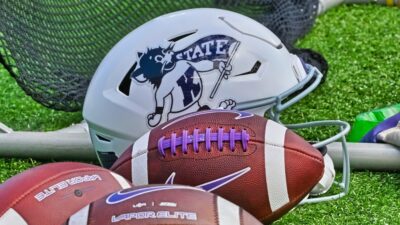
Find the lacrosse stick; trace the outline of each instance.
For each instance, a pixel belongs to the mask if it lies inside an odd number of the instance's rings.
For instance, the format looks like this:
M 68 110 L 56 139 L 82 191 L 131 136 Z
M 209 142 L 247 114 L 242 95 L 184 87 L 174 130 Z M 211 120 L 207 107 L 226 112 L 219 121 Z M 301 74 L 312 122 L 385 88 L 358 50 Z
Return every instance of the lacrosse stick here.
M 393 145 L 380 143 L 347 143 L 347 146 L 350 160 L 350 164 L 352 169 L 362 169 L 373 170 L 377 171 L 386 170 L 400 170 L 400 148 Z M 328 154 L 332 159 L 336 168 L 342 168 L 342 153 L 343 155 L 342 147 L 340 142 L 335 142 L 327 145 L 327 150 Z
M 347 4 L 358 4 L 373 3 L 382 5 L 391 6 L 396 6 L 400 7 L 400 0 L 345 0 L 343 1 Z
M 11 157 L 43 159 L 70 160 L 97 160 L 89 135 L 87 124 L 83 122 L 57 131 L 45 132 L 15 132 L 0 122 L 0 157 Z M 365 143 L 347 143 L 347 147 L 349 154 L 350 162 L 352 169 L 365 169 L 378 171 L 387 170 L 400 170 L 400 148 L 394 146 L 389 144 Z M 328 154 L 330 155 L 336 168 L 341 168 L 343 162 L 342 142 L 334 142 L 327 145 Z
M 28 157 L 37 159 L 74 160 L 96 160 L 96 155 L 93 149 L 88 131 L 87 123 L 82 122 L 82 123 L 71 126 L 60 130 L 48 132 L 28 132 L 22 131 L 16 132 L 0 122 L 0 157 L 15 157 L 26 158 Z
M 319 0 L 318 13 L 319 15 L 322 14 L 330 9 L 335 7 L 341 4 L 345 0 Z

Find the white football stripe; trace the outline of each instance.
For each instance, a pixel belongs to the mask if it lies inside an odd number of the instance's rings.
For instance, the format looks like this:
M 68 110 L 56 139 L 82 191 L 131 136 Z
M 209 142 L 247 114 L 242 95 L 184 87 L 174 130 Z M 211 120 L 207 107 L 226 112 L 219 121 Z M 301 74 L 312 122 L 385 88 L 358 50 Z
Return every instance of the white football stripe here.
M 119 175 L 113 172 L 110 172 L 111 174 L 120 185 L 122 189 L 123 188 L 124 189 L 132 187 L 126 179 Z
M 266 142 L 264 151 L 265 165 L 266 172 L 265 170 L 268 193 L 269 200 L 272 212 L 273 212 L 289 202 L 289 198 L 288 193 L 285 166 L 284 143 L 285 139 L 285 135 L 287 128 L 270 120 L 268 120 L 265 130 L 265 144 Z
M 20 214 L 14 210 L 15 209 L 9 208 L 0 218 L 0 225 L 28 225 L 28 223 L 22 218 Z
M 131 172 L 132 176 L 132 183 L 135 185 L 144 185 L 148 184 L 148 158 L 147 154 L 148 150 L 148 146 L 150 131 L 149 131 L 135 142 L 132 148 Z
M 86 225 L 88 224 L 89 210 L 89 205 L 86 206 L 71 216 L 69 219 L 68 225 Z
M 217 205 L 219 225 L 240 225 L 240 210 L 238 206 L 220 197 L 217 197 Z

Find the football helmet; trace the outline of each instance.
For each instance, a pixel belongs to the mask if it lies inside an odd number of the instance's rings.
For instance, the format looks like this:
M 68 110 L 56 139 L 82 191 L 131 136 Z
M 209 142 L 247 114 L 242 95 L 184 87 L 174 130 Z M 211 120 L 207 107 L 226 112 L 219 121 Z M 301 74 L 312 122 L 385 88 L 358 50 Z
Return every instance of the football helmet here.
M 227 109 L 245 110 L 264 116 L 266 110 L 271 118 L 278 121 L 281 112 L 304 97 L 317 87 L 323 76 L 314 66 L 304 63 L 295 55 L 291 54 L 276 36 L 268 29 L 254 20 L 242 15 L 225 10 L 204 8 L 179 11 L 161 16 L 148 22 L 131 32 L 112 48 L 99 66 L 90 84 L 84 104 L 83 115 L 88 124 L 91 137 L 95 150 L 102 165 L 108 167 L 137 139 L 153 127 L 175 117 L 199 110 L 222 108 Z M 342 122 L 329 121 L 294 125 L 293 129 L 317 125 L 337 125 L 344 128 L 337 135 L 314 145 L 319 147 L 343 137 L 348 130 L 348 124 Z M 343 190 L 346 185 L 342 181 Z

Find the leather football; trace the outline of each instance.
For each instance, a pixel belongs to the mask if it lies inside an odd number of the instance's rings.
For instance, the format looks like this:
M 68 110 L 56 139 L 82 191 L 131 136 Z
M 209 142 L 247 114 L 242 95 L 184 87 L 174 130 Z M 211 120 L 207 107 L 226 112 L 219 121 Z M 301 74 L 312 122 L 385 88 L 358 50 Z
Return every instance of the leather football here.
M 88 164 L 75 162 L 60 162 L 41 165 L 25 171 L 5 181 L 0 187 L 0 225 L 52 225 L 61 224 L 71 215 L 89 203 L 100 198 L 109 193 L 126 188 L 131 187 L 130 183 L 119 175 L 100 167 Z
M 70 217 L 64 225 L 110 225 L 114 224 L 123 225 L 263 225 L 257 219 L 236 205 L 214 194 L 206 192 L 201 189 L 188 186 L 174 185 L 149 185 L 147 186 L 135 187 L 110 194 L 86 206 Z
M 299 136 L 284 126 L 273 121 L 247 112 L 220 110 L 208 110 L 185 115 L 174 119 L 162 124 L 145 134 L 126 150 L 110 169 L 129 179 L 135 185 L 158 184 L 181 184 L 200 187 L 205 190 L 210 191 L 238 205 L 263 222 L 271 222 L 279 218 L 290 210 L 306 197 L 322 176 L 324 171 L 323 157 L 320 152 Z

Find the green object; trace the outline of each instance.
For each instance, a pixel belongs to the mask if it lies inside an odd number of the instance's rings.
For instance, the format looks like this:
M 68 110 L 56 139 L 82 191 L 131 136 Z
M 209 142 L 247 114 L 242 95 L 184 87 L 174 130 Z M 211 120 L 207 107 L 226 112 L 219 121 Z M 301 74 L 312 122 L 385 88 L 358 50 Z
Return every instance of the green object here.
M 350 132 L 347 139 L 351 142 L 359 142 L 364 136 L 367 133 L 381 122 L 390 117 L 398 113 L 400 113 L 400 104 L 396 104 L 398 105 L 394 105 L 387 107 L 383 108 L 374 110 L 357 115 L 357 116 Z

